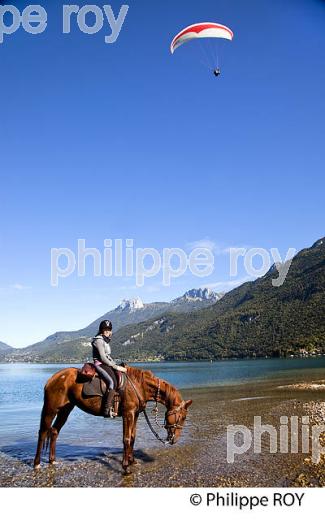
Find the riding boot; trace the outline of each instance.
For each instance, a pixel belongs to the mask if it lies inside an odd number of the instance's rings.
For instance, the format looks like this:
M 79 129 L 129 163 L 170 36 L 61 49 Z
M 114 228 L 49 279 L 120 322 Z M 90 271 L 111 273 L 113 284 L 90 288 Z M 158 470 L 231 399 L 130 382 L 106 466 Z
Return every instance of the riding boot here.
M 115 389 L 109 389 L 105 394 L 103 398 L 103 416 L 106 418 L 111 417 L 109 418 L 115 417 L 115 413 L 112 410 L 112 406 L 115 393 Z

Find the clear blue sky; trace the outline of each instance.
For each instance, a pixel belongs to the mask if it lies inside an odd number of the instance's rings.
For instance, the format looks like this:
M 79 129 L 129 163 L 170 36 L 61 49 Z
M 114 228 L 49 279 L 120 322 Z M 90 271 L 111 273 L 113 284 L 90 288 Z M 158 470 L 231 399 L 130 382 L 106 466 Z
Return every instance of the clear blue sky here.
M 20 31 L 6 38 L 0 49 L 1 76 L 0 175 L 1 196 L 0 215 L 0 340 L 15 346 L 25 346 L 58 330 L 78 329 L 118 304 L 121 299 L 138 295 L 146 302 L 172 299 L 193 287 L 211 284 L 219 290 L 230 288 L 235 281 L 229 277 L 227 255 L 218 253 L 231 246 L 278 247 L 282 255 L 291 247 L 302 250 L 324 234 L 324 222 L 325 2 L 318 0 L 204 0 L 193 2 L 186 0 L 133 0 L 117 42 L 112 45 L 104 44 L 105 30 L 91 37 L 74 30 L 70 35 L 61 35 L 61 2 L 40 2 L 48 10 L 49 24 L 45 34 L 32 36 Z M 199 280 L 188 273 L 168 287 L 162 287 L 160 276 L 149 280 L 143 288 L 134 288 L 134 279 L 94 278 L 90 268 L 85 279 L 73 276 L 61 282 L 58 288 L 50 287 L 50 249 L 55 246 L 76 249 L 77 238 L 85 238 L 88 246 L 102 248 L 105 238 L 134 238 L 136 247 L 177 247 L 189 250 L 193 243 L 208 240 L 214 244 L 217 264 L 213 276 Z M 181 28 L 196 21 L 219 21 L 230 26 L 236 35 L 234 41 L 224 46 L 221 77 L 217 79 L 196 61 L 192 49 L 179 48 L 173 57 L 169 53 L 170 40 Z M 238 273 L 238 282 L 245 278 L 245 272 Z M 117 10 L 121 4 L 115 0 L 112 7 Z M 21 7 L 28 2 L 12 2 Z

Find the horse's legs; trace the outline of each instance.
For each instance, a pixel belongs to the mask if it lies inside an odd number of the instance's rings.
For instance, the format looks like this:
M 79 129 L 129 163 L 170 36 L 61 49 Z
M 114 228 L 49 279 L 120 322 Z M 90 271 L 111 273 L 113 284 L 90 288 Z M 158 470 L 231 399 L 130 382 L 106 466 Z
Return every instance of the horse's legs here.
M 61 429 L 64 425 L 67 420 L 69 415 L 74 407 L 74 404 L 68 403 L 58 411 L 57 416 L 53 425 L 50 431 L 50 447 L 49 464 L 55 464 L 56 456 L 56 444 L 57 438 Z
M 124 452 L 122 464 L 125 474 L 130 474 L 129 462 L 129 458 L 131 454 L 132 450 L 131 446 L 132 432 L 135 419 L 135 415 L 134 412 L 127 412 L 123 417 L 123 434 Z
M 41 454 L 44 442 L 47 437 L 51 427 L 52 422 L 56 414 L 56 410 L 50 410 L 44 405 L 42 410 L 41 417 L 40 428 L 39 432 L 38 439 L 37 449 L 34 461 L 34 468 L 37 469 L 40 467 L 40 462 Z
M 131 433 L 130 451 L 129 454 L 129 464 L 135 464 L 136 462 L 135 458 L 134 457 L 134 446 L 136 435 L 137 420 L 138 420 L 139 413 L 138 412 L 135 414 L 134 421 Z

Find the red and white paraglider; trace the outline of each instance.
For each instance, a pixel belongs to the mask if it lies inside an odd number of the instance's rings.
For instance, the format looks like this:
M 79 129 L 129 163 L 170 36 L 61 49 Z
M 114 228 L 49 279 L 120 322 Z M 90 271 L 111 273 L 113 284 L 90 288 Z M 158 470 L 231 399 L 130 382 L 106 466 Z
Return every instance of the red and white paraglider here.
M 234 35 L 231 29 L 224 25 L 218 23 L 208 22 L 204 22 L 191 25 L 185 28 L 176 35 L 173 39 L 171 43 L 170 50 L 172 55 L 176 49 L 185 43 L 196 39 L 209 38 L 219 38 L 229 40 L 233 40 Z M 214 68 L 213 72 L 215 76 L 219 76 L 221 72 L 219 67 Z

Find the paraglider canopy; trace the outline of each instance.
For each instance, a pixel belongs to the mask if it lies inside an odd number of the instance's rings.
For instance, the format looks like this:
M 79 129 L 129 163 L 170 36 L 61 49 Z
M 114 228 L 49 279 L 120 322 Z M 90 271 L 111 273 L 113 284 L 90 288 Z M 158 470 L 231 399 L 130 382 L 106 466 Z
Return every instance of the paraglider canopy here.
M 187 42 L 197 38 L 221 38 L 229 40 L 232 40 L 234 35 L 230 28 L 220 24 L 216 23 L 208 22 L 198 23 L 189 26 L 185 28 L 176 35 L 172 41 L 170 48 L 172 55 L 178 47 Z

